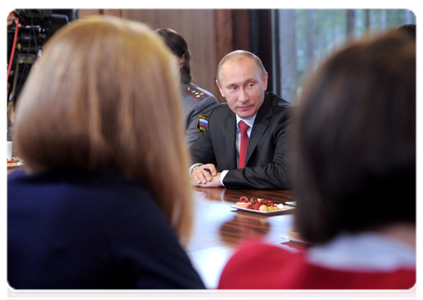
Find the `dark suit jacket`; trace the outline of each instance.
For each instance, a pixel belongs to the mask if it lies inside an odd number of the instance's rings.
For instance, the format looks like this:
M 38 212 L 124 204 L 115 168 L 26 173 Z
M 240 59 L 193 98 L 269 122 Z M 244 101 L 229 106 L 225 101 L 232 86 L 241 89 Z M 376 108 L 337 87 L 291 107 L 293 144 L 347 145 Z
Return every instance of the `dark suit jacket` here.
M 186 289 L 201 289 L 205 286 L 179 242 L 175 231 L 160 209 L 155 199 L 140 182 L 125 178 L 119 174 L 105 173 L 91 173 L 83 171 L 59 170 L 38 174 L 25 174 L 19 170 L 8 175 L 8 259 L 7 263 L 9 284 L 16 289 Z
M 273 94 L 266 92 L 264 101 L 257 114 L 249 141 L 245 168 L 237 170 L 236 135 L 237 126 L 235 113 L 231 111 L 226 102 L 215 108 L 210 116 L 208 127 L 190 148 L 192 163 L 214 163 L 218 172 L 229 170 L 223 181 L 226 188 L 271 189 L 287 189 L 286 155 L 287 149 L 286 141 L 287 137 L 287 129 L 290 103 Z

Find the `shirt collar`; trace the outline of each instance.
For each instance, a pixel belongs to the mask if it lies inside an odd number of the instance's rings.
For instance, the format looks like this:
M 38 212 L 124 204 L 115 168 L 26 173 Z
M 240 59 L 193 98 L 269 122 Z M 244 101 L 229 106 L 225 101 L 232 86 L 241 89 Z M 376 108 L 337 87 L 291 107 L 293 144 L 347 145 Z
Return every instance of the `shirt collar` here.
M 308 258 L 312 263 L 326 267 L 347 270 L 393 270 L 400 267 L 415 268 L 416 264 L 416 252 L 415 248 L 405 243 L 383 235 L 371 232 L 363 232 L 358 234 L 341 234 L 328 243 L 323 245 L 311 247 L 308 251 Z
M 250 128 L 252 128 L 257 114 L 256 112 L 255 114 L 247 118 L 240 118 L 237 114 L 236 117 L 238 131 L 239 129 L 238 125 L 239 121 L 243 121 L 248 125 L 249 125 Z

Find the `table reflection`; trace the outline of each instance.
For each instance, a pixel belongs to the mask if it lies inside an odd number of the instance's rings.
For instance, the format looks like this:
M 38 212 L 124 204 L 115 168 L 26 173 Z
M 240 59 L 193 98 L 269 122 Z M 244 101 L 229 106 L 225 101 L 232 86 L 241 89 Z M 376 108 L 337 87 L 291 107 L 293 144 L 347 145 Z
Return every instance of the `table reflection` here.
M 293 227 L 293 216 L 292 212 L 275 215 L 266 215 L 242 211 L 232 208 L 241 196 L 261 198 L 284 204 L 288 201 L 293 201 L 293 192 L 286 190 L 240 190 L 221 188 L 204 188 L 196 187 L 194 191 L 194 230 L 192 238 L 187 248 L 188 254 L 207 287 L 212 288 L 217 286 L 221 270 L 239 245 L 252 239 L 261 239 L 268 243 L 294 249 L 301 249 L 302 245 L 291 243 L 286 239 L 282 238 L 281 235 L 287 235 Z
M 221 239 L 228 245 L 235 246 L 239 244 L 244 240 L 255 238 L 259 238 L 262 236 L 267 234 L 270 230 L 270 223 L 266 219 L 260 218 L 256 218 L 250 217 L 237 213 L 232 219 L 222 224 L 219 231 Z

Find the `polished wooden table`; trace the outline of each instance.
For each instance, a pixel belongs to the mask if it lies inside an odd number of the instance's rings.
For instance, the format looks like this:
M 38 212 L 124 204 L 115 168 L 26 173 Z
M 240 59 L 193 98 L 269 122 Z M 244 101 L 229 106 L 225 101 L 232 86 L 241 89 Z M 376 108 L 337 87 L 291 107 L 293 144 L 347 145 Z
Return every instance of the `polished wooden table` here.
M 286 235 L 293 227 L 293 211 L 276 215 L 265 215 L 242 211 L 232 208 L 241 196 L 262 198 L 278 203 L 286 204 L 285 202 L 294 200 L 292 192 L 287 190 L 238 190 L 222 188 L 195 188 L 194 195 L 194 232 L 191 240 L 187 248 L 188 254 L 207 287 L 212 288 L 217 287 L 219 277 L 223 267 L 227 261 L 240 244 L 250 239 L 260 238 L 267 243 L 288 247 L 298 248 L 298 244 L 281 237 L 281 235 Z

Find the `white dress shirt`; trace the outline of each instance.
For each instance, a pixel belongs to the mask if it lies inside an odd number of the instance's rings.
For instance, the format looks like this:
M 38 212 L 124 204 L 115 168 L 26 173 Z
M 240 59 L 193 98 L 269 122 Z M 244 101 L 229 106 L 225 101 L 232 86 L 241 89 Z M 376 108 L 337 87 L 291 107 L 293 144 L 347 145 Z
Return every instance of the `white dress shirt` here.
M 240 148 L 240 139 L 241 133 L 238 125 L 240 121 L 244 121 L 248 126 L 249 124 L 249 129 L 247 130 L 247 134 L 249 138 L 251 134 L 253 125 L 257 114 L 256 112 L 255 114 L 247 118 L 241 118 L 237 115 L 236 114 L 237 128 L 236 141 L 237 161 L 237 166 L 238 164 L 238 160 Z M 220 181 L 223 187 L 224 186 L 223 181 L 224 178 L 229 170 L 224 170 L 221 172 Z M 203 164 L 199 163 L 195 163 L 197 164 L 192 165 L 189 170 L 189 174 L 191 174 L 194 168 Z
M 249 127 L 248 131 L 247 129 L 247 134 L 250 139 L 250 137 L 252 129 L 257 113 L 247 118 L 241 118 L 237 115 L 236 114 L 237 128 L 236 142 L 237 160 L 237 164 L 238 166 L 238 161 L 240 149 L 240 145 L 241 133 L 238 125 L 240 121 L 245 121 L 243 122 L 250 126 Z M 223 180 L 229 170 L 223 170 L 221 173 L 220 182 L 224 187 Z

